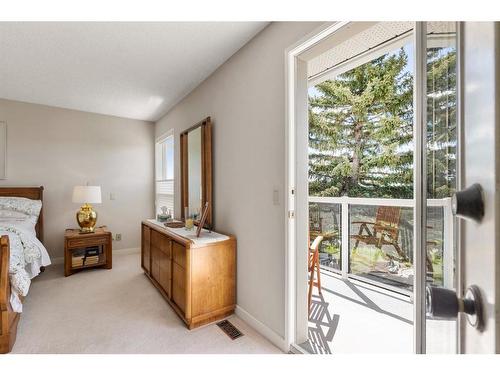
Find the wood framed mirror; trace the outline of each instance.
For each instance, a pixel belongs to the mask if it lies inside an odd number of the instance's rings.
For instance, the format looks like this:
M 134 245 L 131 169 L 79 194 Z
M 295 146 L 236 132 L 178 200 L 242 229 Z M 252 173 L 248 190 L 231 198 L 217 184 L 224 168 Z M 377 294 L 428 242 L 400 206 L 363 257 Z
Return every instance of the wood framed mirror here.
M 181 170 L 181 215 L 182 219 L 186 219 L 186 206 L 188 209 L 188 215 L 195 215 L 195 224 L 197 225 L 207 201 L 209 205 L 208 212 L 205 223 L 205 227 L 209 228 L 213 228 L 213 219 L 212 214 L 213 210 L 212 191 L 212 136 L 211 132 L 212 126 L 210 116 L 183 132 L 180 136 Z

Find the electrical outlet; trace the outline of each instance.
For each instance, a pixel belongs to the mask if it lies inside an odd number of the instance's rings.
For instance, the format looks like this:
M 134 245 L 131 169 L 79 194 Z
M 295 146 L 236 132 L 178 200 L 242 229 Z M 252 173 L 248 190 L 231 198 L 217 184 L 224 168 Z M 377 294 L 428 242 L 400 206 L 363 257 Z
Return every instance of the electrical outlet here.
M 114 236 L 116 241 L 121 241 L 122 235 L 120 233 L 116 233 L 118 234 L 114 234 L 116 235 Z

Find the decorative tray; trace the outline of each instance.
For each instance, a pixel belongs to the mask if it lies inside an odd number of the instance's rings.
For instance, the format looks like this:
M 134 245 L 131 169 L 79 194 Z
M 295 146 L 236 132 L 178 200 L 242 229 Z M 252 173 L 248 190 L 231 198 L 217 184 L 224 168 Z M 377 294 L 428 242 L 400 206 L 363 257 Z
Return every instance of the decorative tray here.
M 174 221 L 169 222 L 165 222 L 164 225 L 169 228 L 181 228 L 185 225 L 183 221 L 174 220 Z

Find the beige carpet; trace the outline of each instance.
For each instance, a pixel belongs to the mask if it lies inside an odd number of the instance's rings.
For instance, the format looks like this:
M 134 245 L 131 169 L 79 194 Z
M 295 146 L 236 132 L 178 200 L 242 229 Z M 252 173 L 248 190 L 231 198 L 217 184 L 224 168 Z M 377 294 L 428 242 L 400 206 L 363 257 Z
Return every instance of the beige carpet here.
M 127 254 L 116 251 L 114 255 L 112 270 L 89 270 L 64 278 L 62 265 L 51 266 L 40 276 L 33 281 L 19 325 L 17 341 L 12 353 L 215 353 L 281 353 L 281 351 L 234 315 L 228 319 L 246 335 L 233 341 L 228 337 L 214 324 L 189 331 L 144 275 L 140 267 L 140 257 L 138 253 Z

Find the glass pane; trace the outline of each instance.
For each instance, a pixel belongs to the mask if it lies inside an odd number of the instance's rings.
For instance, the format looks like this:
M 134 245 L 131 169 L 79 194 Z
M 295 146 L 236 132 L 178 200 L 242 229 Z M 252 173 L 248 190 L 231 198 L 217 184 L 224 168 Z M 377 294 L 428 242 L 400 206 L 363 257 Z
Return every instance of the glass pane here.
M 413 201 L 413 81 L 414 54 L 411 33 L 392 45 L 393 49 L 387 48 L 374 52 L 372 59 L 363 61 L 358 65 L 351 65 L 349 69 L 340 69 L 339 74 L 309 88 L 309 195 L 330 198 L 341 197 L 362 198 L 368 205 L 348 205 L 349 225 L 349 242 L 345 244 L 345 255 L 349 261 L 349 273 L 382 283 L 381 287 L 396 288 L 406 292 L 413 290 L 412 247 L 413 226 L 411 205 Z M 372 233 L 378 211 L 385 208 L 372 205 L 370 201 L 377 198 L 408 200 L 408 207 L 401 209 L 401 221 L 394 223 L 392 245 L 377 243 L 368 233 L 379 236 L 381 232 Z M 380 27 L 389 28 L 396 26 L 388 23 Z M 391 254 L 396 247 L 400 253 L 395 256 Z M 324 261 L 331 262 L 336 258 L 328 257 Z M 341 237 L 338 246 L 342 249 Z M 358 235 L 358 241 L 352 239 Z
M 174 140 L 173 136 L 166 138 L 165 144 L 166 150 L 165 154 L 166 162 L 166 174 L 165 178 L 170 180 L 170 179 L 174 180 Z
M 350 205 L 349 225 L 350 241 L 350 273 L 381 284 L 390 289 L 402 289 L 411 292 L 413 285 L 413 207 L 362 205 Z
M 155 146 L 155 180 L 158 181 L 163 179 L 163 173 L 162 171 L 163 167 L 162 156 L 163 151 L 162 150 L 162 143 L 156 143 Z
M 427 129 L 427 145 L 426 149 L 427 169 L 427 238 L 426 283 L 452 289 L 456 289 L 455 270 L 456 248 L 454 220 L 451 211 L 451 195 L 456 191 L 457 169 L 457 46 L 455 22 L 427 22 L 427 49 L 426 53 L 427 63 L 427 115 L 426 119 Z M 437 320 L 426 317 L 426 352 L 431 353 L 456 353 L 456 321 Z
M 409 297 L 413 283 L 413 91 L 414 69 L 413 22 L 380 22 L 366 27 L 347 39 L 340 40 L 328 50 L 308 61 L 309 95 L 309 231 L 311 242 L 320 234 L 325 238 L 320 247 L 320 270 L 336 270 L 340 275 L 324 272 L 314 275 L 314 268 L 309 267 L 309 282 L 312 297 L 309 308 L 309 339 L 306 350 L 317 353 L 382 352 L 412 352 L 412 303 Z M 320 277 L 323 292 L 319 294 L 313 282 Z M 391 210 L 398 213 L 387 223 Z
M 341 205 L 333 203 L 323 203 L 309 202 L 309 222 L 310 238 L 311 244 L 318 235 L 324 236 L 319 249 L 319 259 L 321 267 L 330 270 L 341 270 L 342 259 L 341 252 Z
M 441 202 L 434 202 L 440 205 L 427 208 L 427 239 L 426 243 L 427 251 L 426 267 L 427 271 L 427 281 L 433 285 L 440 286 L 440 287 L 444 286 L 444 278 L 450 276 L 445 274 L 444 259 L 443 259 L 445 240 L 445 236 L 449 236 L 448 229 L 448 225 L 445 225 L 445 218 L 444 214 L 446 206 L 446 201 Z M 450 220 L 450 217 L 446 217 L 446 220 Z

